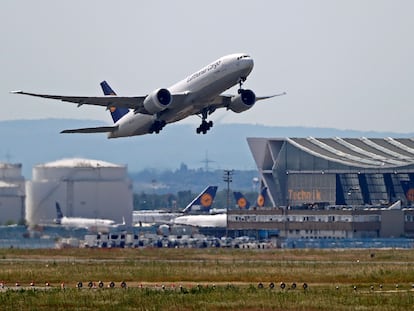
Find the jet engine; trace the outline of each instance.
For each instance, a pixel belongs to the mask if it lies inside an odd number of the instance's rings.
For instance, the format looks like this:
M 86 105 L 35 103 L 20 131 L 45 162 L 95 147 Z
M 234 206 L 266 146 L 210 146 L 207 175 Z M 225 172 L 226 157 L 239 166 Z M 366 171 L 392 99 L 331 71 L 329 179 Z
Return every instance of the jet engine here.
M 149 113 L 154 114 L 164 110 L 171 104 L 172 100 L 172 96 L 170 92 L 166 89 L 162 88 L 160 88 L 147 95 L 143 103 L 144 107 Z
M 253 91 L 249 90 L 240 90 L 240 94 L 239 94 L 231 99 L 231 102 L 228 108 L 229 109 L 233 111 L 233 112 L 240 113 L 249 109 L 255 104 L 256 98 L 255 94 Z

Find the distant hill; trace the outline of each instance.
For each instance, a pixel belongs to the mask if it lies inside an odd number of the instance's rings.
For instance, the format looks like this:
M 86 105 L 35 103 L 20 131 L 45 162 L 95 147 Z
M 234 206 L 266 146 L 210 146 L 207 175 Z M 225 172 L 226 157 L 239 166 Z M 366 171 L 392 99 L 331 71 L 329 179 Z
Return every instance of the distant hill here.
M 231 124 L 216 124 L 207 135 L 197 135 L 195 131 L 196 125 L 180 124 L 169 125 L 158 135 L 149 135 L 108 140 L 105 134 L 58 134 L 63 129 L 103 125 L 100 121 L 60 119 L 48 119 L 44 120 L 30 120 L 4 121 L 0 122 L 0 161 L 23 164 L 23 173 L 26 178 L 31 178 L 31 170 L 34 165 L 69 157 L 81 157 L 98 159 L 115 163 L 128 165 L 129 172 L 137 172 L 146 168 L 150 168 L 158 170 L 171 169 L 178 169 L 183 162 L 190 168 L 204 168 L 207 152 L 210 170 L 222 169 L 255 170 L 256 167 L 246 141 L 246 137 L 331 137 L 335 136 L 346 137 L 381 137 L 385 136 L 398 137 L 414 136 L 410 134 L 406 134 L 348 131 L 325 128 L 283 127 L 271 127 L 259 125 Z

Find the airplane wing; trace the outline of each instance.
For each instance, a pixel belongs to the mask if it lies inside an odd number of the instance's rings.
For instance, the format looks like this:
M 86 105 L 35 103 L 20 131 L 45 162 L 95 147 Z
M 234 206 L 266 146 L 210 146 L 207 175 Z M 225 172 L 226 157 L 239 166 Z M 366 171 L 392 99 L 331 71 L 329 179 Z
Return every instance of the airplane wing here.
M 60 133 L 102 133 L 113 132 L 119 127 L 117 126 L 105 126 L 101 127 L 94 127 L 88 128 L 70 129 L 61 131 Z
M 147 113 L 143 105 L 146 96 L 135 96 L 131 97 L 119 96 L 99 96 L 95 97 L 79 96 L 70 96 L 52 95 L 31 93 L 22 91 L 14 91 L 10 93 L 19 94 L 37 97 L 60 100 L 66 102 L 76 103 L 79 107 L 83 105 L 94 105 L 106 107 L 118 107 L 123 108 L 134 109 L 138 112 L 143 113 Z
M 142 96 L 115 96 L 109 95 L 92 97 L 86 96 L 72 96 L 52 95 L 32 93 L 21 91 L 12 91 L 11 94 L 19 94 L 50 99 L 60 100 L 66 102 L 76 103 L 79 107 L 83 105 L 91 105 L 102 106 L 108 108 L 112 107 L 133 109 L 135 112 L 145 114 L 150 114 L 145 108 L 143 104 L 145 99 L 148 95 Z M 173 101 L 179 101 L 184 99 L 189 93 L 178 93 L 173 95 L 172 93 Z

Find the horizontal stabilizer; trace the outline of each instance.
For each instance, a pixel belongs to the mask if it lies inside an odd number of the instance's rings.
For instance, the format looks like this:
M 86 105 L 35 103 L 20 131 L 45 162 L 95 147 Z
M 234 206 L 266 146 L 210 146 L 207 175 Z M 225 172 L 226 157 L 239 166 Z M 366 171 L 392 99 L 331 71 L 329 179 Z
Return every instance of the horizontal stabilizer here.
M 72 129 L 64 130 L 59 133 L 62 133 L 104 133 L 113 132 L 119 127 L 117 126 L 106 126 L 104 127 L 96 127 L 88 128 Z

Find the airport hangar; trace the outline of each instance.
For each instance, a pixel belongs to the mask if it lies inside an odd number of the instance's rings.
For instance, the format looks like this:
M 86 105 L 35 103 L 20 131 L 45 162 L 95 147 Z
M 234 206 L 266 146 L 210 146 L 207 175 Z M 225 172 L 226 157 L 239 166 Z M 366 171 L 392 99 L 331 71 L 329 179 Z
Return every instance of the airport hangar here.
M 252 231 L 266 230 L 285 237 L 327 237 L 346 238 L 414 236 L 414 210 L 410 208 L 414 203 L 414 140 L 407 138 L 307 138 L 248 138 L 247 141 L 259 171 L 262 186 L 267 186 L 266 208 L 258 208 L 254 210 L 229 210 L 228 221 L 228 229 L 238 235 L 242 235 Z M 389 208 L 394 202 L 399 202 L 394 208 Z

